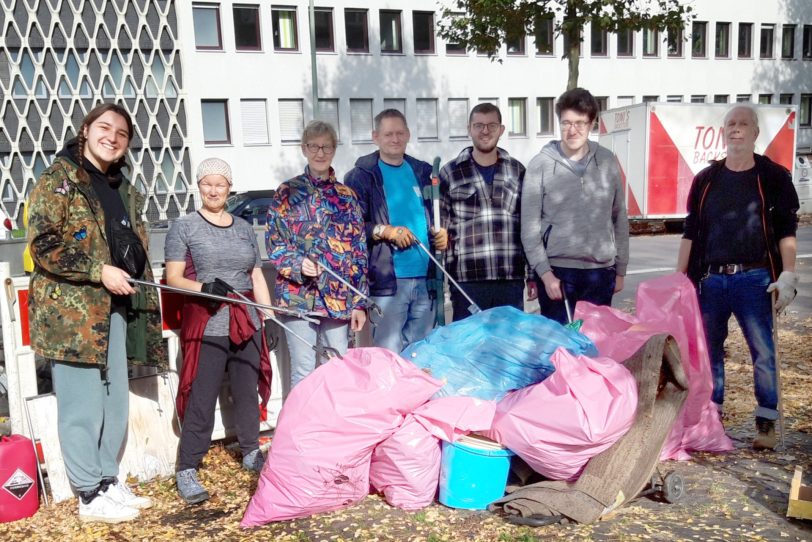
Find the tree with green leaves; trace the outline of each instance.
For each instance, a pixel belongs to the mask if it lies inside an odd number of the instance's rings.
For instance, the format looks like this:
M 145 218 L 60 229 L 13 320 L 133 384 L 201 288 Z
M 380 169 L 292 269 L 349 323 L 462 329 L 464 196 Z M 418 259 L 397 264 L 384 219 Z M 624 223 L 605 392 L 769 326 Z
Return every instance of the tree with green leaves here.
M 610 32 L 649 29 L 668 32 L 675 35 L 694 17 L 692 6 L 685 0 L 451 0 L 442 9 L 442 19 L 439 25 L 439 35 L 451 43 L 488 55 L 492 59 L 497 58 L 502 44 L 522 38 L 528 33 L 534 33 L 536 28 L 553 21 L 555 35 L 563 34 L 566 48 L 562 57 L 568 59 L 569 67 L 568 90 L 577 87 L 579 72 L 579 55 L 584 27 L 588 22 Z

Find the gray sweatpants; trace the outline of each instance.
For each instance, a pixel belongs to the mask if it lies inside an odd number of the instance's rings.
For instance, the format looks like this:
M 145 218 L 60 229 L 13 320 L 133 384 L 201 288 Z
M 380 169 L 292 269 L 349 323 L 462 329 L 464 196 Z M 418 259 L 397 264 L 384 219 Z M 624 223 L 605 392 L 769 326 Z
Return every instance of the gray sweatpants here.
M 126 436 L 128 417 L 128 380 L 126 350 L 126 322 L 122 310 L 111 313 L 108 347 L 107 367 L 104 371 L 98 366 L 52 360 L 53 383 L 58 405 L 58 435 L 68 478 L 77 491 L 95 490 L 103 478 L 115 477 L 119 474 L 118 456 Z

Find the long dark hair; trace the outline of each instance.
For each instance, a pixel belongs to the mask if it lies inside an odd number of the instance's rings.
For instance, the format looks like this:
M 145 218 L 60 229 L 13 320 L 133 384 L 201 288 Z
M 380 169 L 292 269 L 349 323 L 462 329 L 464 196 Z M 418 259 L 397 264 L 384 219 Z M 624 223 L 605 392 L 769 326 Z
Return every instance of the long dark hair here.
M 133 123 L 130 114 L 123 106 L 113 103 L 102 103 L 91 110 L 84 118 L 79 128 L 77 153 L 77 157 L 79 167 L 82 174 L 86 174 L 83 166 L 84 158 L 84 150 L 86 142 L 84 131 L 94 122 L 106 112 L 111 111 L 119 115 L 125 120 L 128 130 L 128 146 L 133 137 L 134 131 Z M 111 165 L 119 168 L 126 164 L 126 153 L 118 161 Z

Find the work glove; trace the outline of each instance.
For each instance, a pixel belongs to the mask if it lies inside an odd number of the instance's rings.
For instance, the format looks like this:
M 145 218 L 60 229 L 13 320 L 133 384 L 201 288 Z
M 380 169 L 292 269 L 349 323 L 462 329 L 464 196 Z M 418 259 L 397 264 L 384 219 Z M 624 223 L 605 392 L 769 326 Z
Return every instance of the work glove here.
M 432 230 L 432 234 L 434 246 L 435 250 L 444 251 L 448 248 L 448 231 L 444 228 L 440 228 L 436 230 Z
M 769 294 L 777 290 L 777 298 L 775 302 L 775 308 L 777 312 L 781 312 L 793 301 L 797 293 L 798 277 L 795 272 L 783 271 L 775 282 L 770 284 L 766 290 Z
M 202 293 L 217 295 L 223 297 L 227 296 L 230 290 L 231 289 L 227 283 L 218 278 L 217 277 L 214 281 L 203 283 L 201 290 Z
M 386 225 L 381 233 L 381 238 L 384 240 L 393 244 L 400 249 L 404 249 L 408 248 L 415 243 L 416 239 L 412 232 L 407 227 Z

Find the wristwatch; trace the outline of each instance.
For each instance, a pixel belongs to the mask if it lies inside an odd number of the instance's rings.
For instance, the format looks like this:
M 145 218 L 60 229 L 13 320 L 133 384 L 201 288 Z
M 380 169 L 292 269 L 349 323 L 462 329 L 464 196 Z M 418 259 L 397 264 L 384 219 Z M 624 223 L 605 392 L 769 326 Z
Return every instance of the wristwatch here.
M 373 240 L 377 240 L 381 239 L 381 237 L 386 226 L 382 224 L 378 224 L 374 226 L 373 231 Z

